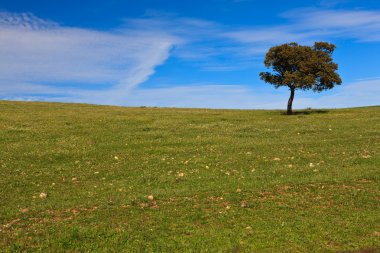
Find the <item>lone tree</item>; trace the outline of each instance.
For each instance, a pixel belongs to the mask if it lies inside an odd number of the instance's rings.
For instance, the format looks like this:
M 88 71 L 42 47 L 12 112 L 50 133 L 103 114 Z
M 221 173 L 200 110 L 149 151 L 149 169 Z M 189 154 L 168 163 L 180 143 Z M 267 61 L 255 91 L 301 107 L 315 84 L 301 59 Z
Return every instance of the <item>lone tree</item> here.
M 264 81 L 273 85 L 277 88 L 281 86 L 288 86 L 290 90 L 290 97 L 288 101 L 287 110 L 288 115 L 292 114 L 292 105 L 296 88 L 297 89 L 306 90 L 310 89 L 316 92 L 320 92 L 324 90 L 333 88 L 336 85 L 340 85 L 342 81 L 338 73 L 336 73 L 338 66 L 332 59 L 332 54 L 335 48 L 335 45 L 325 42 L 315 42 L 313 47 L 303 46 L 293 42 L 277 46 L 270 48 L 266 55 L 264 63 L 267 68 L 272 68 L 273 72 L 260 72 L 260 78 Z

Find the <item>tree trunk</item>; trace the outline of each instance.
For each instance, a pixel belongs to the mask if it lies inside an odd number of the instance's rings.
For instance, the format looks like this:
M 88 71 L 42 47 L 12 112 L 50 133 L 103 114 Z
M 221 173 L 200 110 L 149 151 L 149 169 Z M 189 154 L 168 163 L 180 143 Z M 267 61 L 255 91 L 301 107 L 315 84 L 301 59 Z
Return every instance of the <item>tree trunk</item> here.
M 290 88 L 291 92 L 288 102 L 287 109 L 287 115 L 292 115 L 293 111 L 292 113 L 292 105 L 294 97 L 295 92 L 295 88 Z

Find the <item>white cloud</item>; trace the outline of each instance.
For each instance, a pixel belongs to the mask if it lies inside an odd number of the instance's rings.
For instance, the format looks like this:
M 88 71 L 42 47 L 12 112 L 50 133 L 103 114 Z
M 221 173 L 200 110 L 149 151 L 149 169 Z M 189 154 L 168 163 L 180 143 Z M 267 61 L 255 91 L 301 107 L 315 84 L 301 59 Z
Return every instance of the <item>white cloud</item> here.
M 309 30 L 317 32 L 322 35 L 340 38 L 349 38 L 361 41 L 380 41 L 380 36 L 378 35 L 380 32 L 380 11 L 360 10 L 346 10 L 302 9 L 298 10 L 294 10 L 286 13 L 282 16 L 289 18 L 292 21 L 296 23 L 297 29 Z
M 113 95 L 112 99 L 106 96 L 104 101 L 108 99 L 115 102 L 130 89 L 145 81 L 154 71 L 155 67 L 161 64 L 168 58 L 170 49 L 177 43 L 177 38 L 161 31 L 150 30 L 148 26 L 145 30 L 130 30 L 126 29 L 110 32 L 97 31 L 87 29 L 64 27 L 40 19 L 30 14 L 18 14 L 0 13 L 0 73 L 0 87 L 7 86 L 13 87 L 14 83 L 44 84 L 49 87 L 59 84 L 68 84 L 73 83 L 81 86 L 92 85 L 95 93 L 97 86 L 107 87 L 108 95 Z
M 346 3 L 351 1 L 353 0 L 321 0 L 319 3 L 320 6 L 324 8 L 329 8 L 338 6 L 338 5 Z
M 247 85 L 200 84 L 186 85 L 156 88 L 150 89 L 139 89 L 133 90 L 125 100 L 125 105 L 132 106 L 143 106 L 183 107 L 206 108 L 225 108 L 270 109 L 285 109 L 289 95 L 289 91 L 285 88 L 275 89 L 271 86 L 266 84 L 253 88 Z M 380 97 L 380 79 L 359 81 L 344 85 L 338 86 L 331 90 L 325 91 L 321 93 L 306 92 L 297 90 L 294 102 L 294 108 L 300 109 L 309 107 L 316 108 L 334 108 L 379 105 Z
M 380 79 L 369 80 L 359 81 L 344 85 L 334 88 L 334 90 L 328 91 L 322 96 L 314 96 L 309 93 L 305 95 L 301 95 L 299 99 L 295 103 L 296 107 L 307 108 L 305 107 L 322 108 L 333 108 L 354 107 L 367 106 L 380 105 Z
M 319 28 L 328 29 L 332 28 L 336 29 L 342 28 L 344 29 L 349 28 L 362 27 L 360 28 L 375 27 L 380 28 L 380 12 L 376 11 L 360 10 L 342 10 L 320 9 L 297 9 L 284 13 L 282 16 L 291 20 L 295 22 L 302 27 L 307 28 Z
M 251 48 L 250 52 L 254 54 L 263 54 L 267 48 L 276 44 L 280 44 L 290 42 L 296 42 L 309 44 L 315 41 L 336 39 L 340 38 L 347 39 L 351 39 L 363 42 L 376 42 L 380 41 L 380 11 L 351 10 L 309 9 L 298 9 L 286 12 L 281 15 L 285 20 L 286 25 L 276 25 L 268 27 L 256 27 L 232 30 L 224 33 L 226 37 L 249 46 Z
M 56 88 L 47 86 L 23 83 L 13 85 L 12 88 L 0 86 L 0 93 L 8 95 L 3 99 L 16 100 L 42 100 L 68 102 L 80 102 L 104 104 L 114 104 L 132 106 L 188 107 L 199 108 L 261 109 L 285 109 L 289 95 L 289 91 L 285 88 L 275 89 L 268 84 L 256 85 L 254 87 L 247 85 L 205 84 L 198 84 L 182 85 L 153 88 L 146 88 L 132 89 L 119 100 L 118 103 L 103 100 L 101 96 L 113 96 L 112 91 L 106 91 L 102 92 L 87 90 L 80 90 L 73 88 Z M 309 107 L 316 108 L 337 108 L 379 105 L 380 97 L 380 79 L 371 79 L 369 80 L 361 80 L 348 84 L 344 84 L 333 89 L 320 93 L 316 93 L 297 90 L 293 105 L 295 109 L 301 109 Z M 47 99 L 40 95 L 50 95 L 55 94 Z M 19 94 L 29 94 L 23 96 Z
M 30 13 L 18 13 L 0 12 L 0 26 L 10 26 L 29 29 L 41 29 L 50 28 L 58 26 L 58 24 L 52 21 L 45 20 L 41 19 Z

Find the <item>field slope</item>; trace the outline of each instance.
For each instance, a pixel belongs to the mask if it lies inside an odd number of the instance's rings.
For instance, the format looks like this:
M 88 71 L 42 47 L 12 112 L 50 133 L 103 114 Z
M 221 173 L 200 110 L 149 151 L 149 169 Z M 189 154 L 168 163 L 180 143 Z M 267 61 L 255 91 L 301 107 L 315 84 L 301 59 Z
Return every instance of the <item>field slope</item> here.
M 278 111 L 137 108 L 130 108 L 52 103 L 0 102 L 0 251 L 85 252 L 349 252 L 379 252 L 380 248 L 380 107 L 332 110 L 308 111 L 292 116 L 286 116 Z

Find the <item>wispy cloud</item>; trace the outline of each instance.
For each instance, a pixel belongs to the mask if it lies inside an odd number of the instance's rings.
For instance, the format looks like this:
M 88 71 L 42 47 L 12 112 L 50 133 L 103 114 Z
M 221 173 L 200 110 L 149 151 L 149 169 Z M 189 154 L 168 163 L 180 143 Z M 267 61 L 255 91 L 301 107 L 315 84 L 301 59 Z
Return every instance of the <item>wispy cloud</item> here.
M 117 102 L 118 98 L 134 87 L 143 82 L 153 74 L 155 67 L 161 64 L 168 58 L 170 49 L 177 43 L 177 38 L 165 32 L 152 30 L 148 26 L 143 30 L 130 29 L 126 28 L 116 31 L 105 32 L 78 28 L 64 27 L 40 19 L 30 14 L 18 14 L 0 13 L 0 71 L 0 86 L 11 86 L 17 83 L 42 84 L 49 87 L 73 84 L 81 86 L 91 85 L 95 92 L 97 88 L 108 87 L 107 92 L 112 93 L 112 97 L 105 96 L 103 101 Z
M 294 22 L 297 30 L 302 30 L 317 31 L 322 35 L 326 35 L 336 37 L 351 38 L 360 41 L 380 41 L 380 36 L 374 36 L 374 34 L 380 33 L 380 11 L 360 10 L 353 10 L 309 9 L 298 9 L 283 14 L 283 16 Z
M 154 26 L 158 29 L 165 30 L 183 39 L 183 43 L 172 51 L 172 56 L 192 62 L 200 68 L 210 71 L 225 69 L 226 71 L 246 68 L 248 61 L 253 66 L 252 58 L 258 56 L 263 56 L 270 46 L 293 41 L 309 45 L 315 41 L 326 40 L 350 39 L 360 42 L 380 42 L 380 11 L 372 10 L 353 10 L 317 8 L 304 8 L 296 9 L 280 14 L 284 21 L 279 25 L 248 27 L 230 26 L 205 20 L 194 19 L 179 17 L 174 14 L 167 15 L 153 12 L 152 19 L 134 19 L 129 21 L 138 27 Z
M 23 28 L 28 29 L 38 30 L 46 28 L 46 29 L 59 26 L 56 22 L 39 18 L 34 15 L 30 13 L 18 13 L 0 12 L 0 26 L 7 26 Z
M 132 91 L 126 99 L 125 105 L 134 106 L 143 106 L 183 107 L 204 108 L 244 108 L 249 109 L 253 108 L 258 109 L 282 109 L 286 108 L 286 104 L 289 97 L 289 92 L 286 88 L 275 90 L 266 84 L 255 86 L 236 84 L 232 85 L 222 84 L 213 84 L 194 84 L 145 89 L 137 89 Z M 335 108 L 361 106 L 379 105 L 380 83 L 380 79 L 372 79 L 374 80 L 358 81 L 337 87 L 328 93 L 317 96 L 311 92 L 304 92 L 300 91 L 296 93 L 296 97 L 294 101 L 294 108 L 300 109 L 309 107 L 316 108 Z
M 294 41 L 308 44 L 315 41 L 321 40 L 350 39 L 362 42 L 380 42 L 380 11 L 354 10 L 334 10 L 328 9 L 304 8 L 289 11 L 281 14 L 284 19 L 284 25 L 277 25 L 266 27 L 256 27 L 240 29 L 225 32 L 224 35 L 229 38 L 246 45 L 251 49 L 248 52 L 259 54 L 263 54 L 266 49 L 273 45 Z
M 322 0 L 319 2 L 319 6 L 321 6 L 323 8 L 330 8 L 335 7 L 348 2 L 350 2 L 353 0 Z
M 224 84 L 211 84 L 192 84 L 152 88 L 149 89 L 145 88 L 133 89 L 125 96 L 122 105 L 133 106 L 187 107 L 198 108 L 219 108 L 242 109 L 284 109 L 290 92 L 286 89 L 280 89 L 276 90 L 264 84 L 259 88 L 246 85 L 236 84 L 232 85 Z M 364 106 L 379 105 L 380 83 L 380 79 L 373 79 L 371 80 L 359 81 L 337 87 L 336 89 L 322 96 L 316 96 L 310 92 L 297 92 L 293 106 L 297 109 L 301 109 L 309 107 L 316 108 L 338 108 Z M 17 100 L 42 100 L 68 102 L 86 102 L 102 104 L 114 104 L 112 103 L 101 103 L 99 97 L 100 93 L 73 89 L 67 89 L 47 87 L 42 85 L 19 84 L 13 89 L 8 90 L 0 87 L 0 93 L 4 93 L 9 95 L 4 99 Z M 83 100 L 84 94 L 96 96 L 91 100 Z M 45 98 L 41 94 L 54 94 L 56 95 Z
M 334 92 L 330 92 L 321 96 L 316 97 L 311 94 L 301 94 L 298 100 L 295 105 L 296 107 L 307 108 L 305 107 L 322 108 L 338 108 L 351 107 L 368 106 L 379 105 L 380 97 L 379 98 L 380 90 L 380 79 L 373 79 L 371 80 L 359 81 L 351 83 L 335 88 Z

